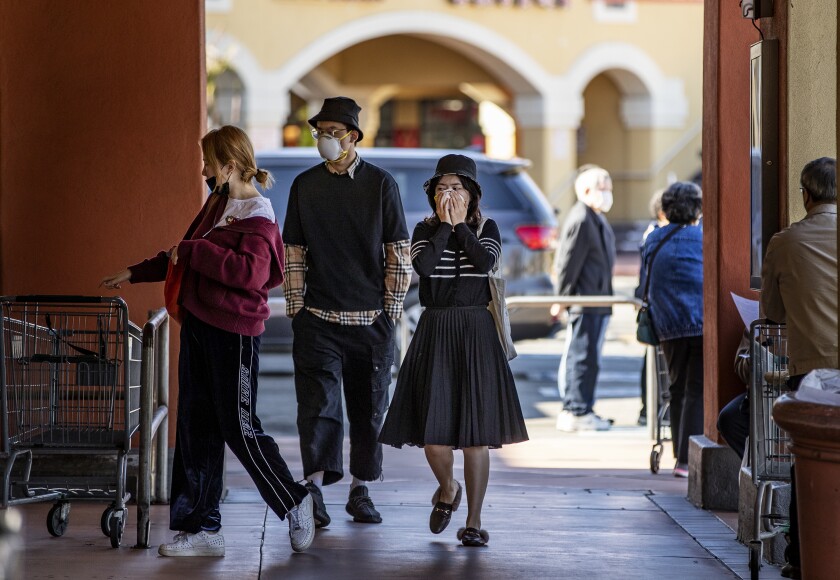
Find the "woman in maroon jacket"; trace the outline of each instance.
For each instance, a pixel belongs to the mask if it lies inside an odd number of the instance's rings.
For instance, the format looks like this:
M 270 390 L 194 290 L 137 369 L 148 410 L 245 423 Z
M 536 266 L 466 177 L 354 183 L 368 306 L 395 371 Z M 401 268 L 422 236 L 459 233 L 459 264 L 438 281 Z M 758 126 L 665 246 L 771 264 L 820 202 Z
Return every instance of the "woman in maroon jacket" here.
M 288 516 L 291 544 L 295 551 L 307 550 L 314 537 L 313 502 L 306 488 L 293 480 L 274 440 L 264 433 L 255 412 L 260 338 L 270 311 L 267 303 L 268 291 L 283 282 L 283 244 L 269 199 L 262 196 L 252 183 L 255 179 L 264 189 L 272 184 L 269 173 L 257 168 L 251 143 L 244 131 L 230 125 L 211 131 L 201 139 L 204 164 L 202 173 L 213 191 L 185 234 L 184 239 L 171 249 L 102 280 L 104 286 L 119 289 L 122 282 L 158 282 L 165 279 L 171 263 L 183 271 L 177 303 L 182 317 L 179 365 L 179 394 L 170 511 L 170 528 L 177 532 L 173 542 L 159 546 L 161 556 L 224 556 L 224 548 L 219 507 L 223 486 L 224 446 L 226 442 L 253 479 L 266 503 L 282 519 Z

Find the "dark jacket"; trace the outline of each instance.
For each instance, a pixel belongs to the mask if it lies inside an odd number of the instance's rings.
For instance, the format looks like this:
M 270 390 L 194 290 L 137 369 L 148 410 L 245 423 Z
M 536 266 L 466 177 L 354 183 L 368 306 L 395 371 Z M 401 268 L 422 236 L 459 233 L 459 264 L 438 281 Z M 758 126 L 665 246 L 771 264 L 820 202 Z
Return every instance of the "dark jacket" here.
M 613 231 L 603 214 L 594 211 L 579 200 L 571 209 L 563 227 L 557 255 L 556 266 L 558 277 L 558 293 L 562 296 L 588 295 L 601 296 L 613 294 L 612 279 L 615 256 L 615 239 Z M 608 307 L 584 309 L 589 313 L 610 314 L 612 309 Z M 572 312 L 581 311 L 576 307 Z
M 186 267 L 182 280 L 179 303 L 192 314 L 204 322 L 227 331 L 248 336 L 259 336 L 264 330 L 264 321 L 269 317 L 270 309 L 267 303 L 268 291 L 283 282 L 284 257 L 283 244 L 277 224 L 263 217 L 250 217 L 222 227 L 212 227 L 225 205 L 211 202 L 213 194 L 194 221 L 178 248 L 178 261 Z M 161 281 L 165 278 L 169 259 L 166 252 L 160 252 L 156 257 L 130 267 L 133 283 Z

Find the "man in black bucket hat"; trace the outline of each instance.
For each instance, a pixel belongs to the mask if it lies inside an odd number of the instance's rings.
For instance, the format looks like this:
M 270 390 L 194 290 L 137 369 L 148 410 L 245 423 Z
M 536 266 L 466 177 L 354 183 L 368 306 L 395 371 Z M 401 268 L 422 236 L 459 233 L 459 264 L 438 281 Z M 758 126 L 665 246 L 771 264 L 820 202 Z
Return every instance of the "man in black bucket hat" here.
M 306 486 L 313 497 L 316 528 L 330 524 L 320 487 L 342 480 L 343 418 L 341 391 L 343 386 L 350 428 L 350 472 L 353 478 L 346 510 L 357 523 L 381 523 L 381 517 L 370 498 L 366 483 L 382 477 L 382 449 L 377 440 L 387 406 L 393 356 L 394 321 L 400 318 L 411 277 L 408 234 L 398 187 L 390 173 L 361 159 L 354 147 L 363 137 L 358 118 L 360 107 L 349 97 L 326 98 L 319 113 L 309 120 L 323 162 L 298 175 L 291 187 L 283 233 L 286 259 L 285 296 L 294 334 L 293 354 L 298 413 L 297 421 Z
M 360 142 L 363 138 L 363 134 L 360 128 L 358 119 L 361 109 L 354 100 L 347 97 L 340 96 L 325 99 L 321 111 L 308 121 L 311 126 L 317 129 L 319 121 L 333 121 L 342 123 L 358 133 L 358 137 L 355 142 Z

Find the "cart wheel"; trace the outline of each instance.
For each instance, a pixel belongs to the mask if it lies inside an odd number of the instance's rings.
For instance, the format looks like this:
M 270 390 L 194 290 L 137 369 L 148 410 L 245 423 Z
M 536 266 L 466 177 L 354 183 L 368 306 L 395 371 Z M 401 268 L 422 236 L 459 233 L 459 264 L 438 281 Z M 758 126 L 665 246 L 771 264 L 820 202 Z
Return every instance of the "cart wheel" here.
M 654 448 L 651 452 L 650 457 L 650 469 L 653 474 L 657 474 L 659 470 L 660 465 L 661 453 L 658 449 Z
M 109 523 L 110 537 L 112 548 L 119 548 L 126 522 L 126 514 L 124 510 L 118 516 L 116 512 L 111 516 Z
M 70 503 L 65 501 L 59 501 L 49 510 L 47 518 L 47 528 L 49 533 L 55 537 L 61 537 L 65 532 L 69 524 Z
M 759 573 L 761 566 L 761 542 L 751 541 L 750 546 L 749 562 L 750 576 L 751 580 L 759 580 Z
M 101 517 L 100 522 L 102 532 L 106 537 L 110 537 L 110 520 L 114 513 L 115 504 L 112 504 L 106 508 Z

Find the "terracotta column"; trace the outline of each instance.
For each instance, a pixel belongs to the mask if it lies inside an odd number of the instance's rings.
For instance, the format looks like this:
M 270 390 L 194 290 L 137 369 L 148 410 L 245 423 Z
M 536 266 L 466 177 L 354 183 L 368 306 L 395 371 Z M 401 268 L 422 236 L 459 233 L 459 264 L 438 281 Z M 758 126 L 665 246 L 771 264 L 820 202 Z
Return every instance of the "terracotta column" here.
M 200 176 L 201 155 L 198 143 L 205 125 L 204 0 L 147 0 L 143 2 L 22 0 L 0 1 L 0 294 L 116 294 L 97 287 L 101 278 L 177 243 L 202 203 L 205 187 Z M 126 285 L 118 293 L 127 300 L 132 320 L 142 325 L 149 309 L 163 306 L 162 284 Z M 171 346 L 171 403 L 177 401 L 178 326 L 173 324 Z

